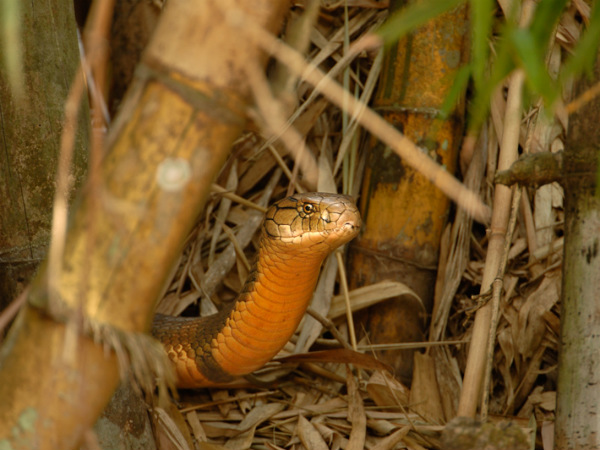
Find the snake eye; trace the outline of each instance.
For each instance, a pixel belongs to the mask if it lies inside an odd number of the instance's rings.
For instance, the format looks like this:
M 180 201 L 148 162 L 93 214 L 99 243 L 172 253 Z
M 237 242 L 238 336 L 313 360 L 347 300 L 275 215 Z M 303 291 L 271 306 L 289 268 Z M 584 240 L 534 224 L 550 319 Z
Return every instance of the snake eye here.
M 302 208 L 304 213 L 309 214 L 313 213 L 315 209 L 314 205 L 309 203 L 305 203 Z

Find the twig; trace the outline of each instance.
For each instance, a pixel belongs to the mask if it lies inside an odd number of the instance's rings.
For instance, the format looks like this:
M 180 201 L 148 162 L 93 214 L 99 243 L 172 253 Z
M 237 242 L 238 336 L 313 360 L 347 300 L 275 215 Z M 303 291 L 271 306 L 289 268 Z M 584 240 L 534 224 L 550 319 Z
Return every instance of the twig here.
M 72 184 L 70 174 L 80 104 L 84 89 L 84 78 L 80 64 L 65 103 L 65 115 L 61 139 L 59 161 L 56 177 L 56 188 L 54 196 L 50 246 L 48 254 L 48 274 L 47 278 L 50 307 L 57 302 L 59 281 L 62 270 L 62 258 L 65 246 L 68 210 L 68 199 Z
M 346 314 L 348 326 L 348 330 L 353 351 L 357 351 L 357 343 L 355 329 L 353 320 L 352 309 L 350 302 L 349 292 L 348 287 L 347 280 L 344 263 L 342 253 L 339 249 L 336 253 L 336 257 L 338 262 L 338 268 L 340 276 L 340 283 L 346 304 Z
M 444 346 L 449 345 L 461 345 L 470 343 L 470 339 L 462 339 L 460 340 L 432 341 L 412 342 L 381 344 L 367 344 L 358 346 L 358 351 L 370 351 L 397 350 L 418 349 Z
M 483 423 L 487 421 L 489 402 L 489 393 L 492 369 L 494 358 L 494 352 L 496 340 L 496 333 L 499 319 L 500 299 L 502 293 L 504 272 L 505 272 L 514 231 L 518 215 L 522 191 L 518 186 L 514 186 L 510 218 L 507 232 L 505 237 L 503 253 L 496 277 L 492 284 L 492 314 L 488 337 L 486 364 L 482 391 L 481 406 L 481 419 Z
M 283 117 L 284 110 L 272 94 L 265 76 L 258 63 L 249 65 L 246 72 L 253 94 L 256 103 L 261 113 L 262 118 L 269 128 L 270 133 L 277 135 L 286 147 L 295 160 L 297 165 L 301 167 L 304 177 L 304 181 L 310 189 L 315 189 L 317 185 L 317 181 L 318 169 L 317 164 L 312 154 L 307 148 L 302 137 L 294 127 L 288 127 Z
M 26 302 L 27 297 L 29 292 L 29 287 L 26 287 L 21 294 L 8 305 L 0 314 L 0 331 L 4 330 L 10 322 L 16 315 L 21 308 Z
M 241 20 L 242 15 L 229 12 L 225 12 L 227 18 L 235 28 L 245 30 L 252 39 L 269 54 L 285 64 L 293 71 L 301 73 L 304 80 L 311 84 L 332 102 L 341 108 L 347 107 L 347 111 L 363 126 L 389 146 L 412 167 L 428 179 L 450 198 L 467 211 L 479 222 L 488 223 L 491 215 L 489 208 L 479 199 L 478 195 L 464 187 L 459 181 L 423 152 L 412 142 L 370 108 L 364 108 L 363 104 L 346 91 L 336 82 L 325 75 L 320 69 L 305 61 L 301 55 L 291 49 L 264 29 L 248 21 Z
M 565 108 L 567 113 L 571 114 L 575 112 L 591 101 L 600 94 L 600 82 L 597 82 L 591 87 L 585 91 L 579 96 L 568 104 L 567 104 Z
M 457 416 L 474 417 L 480 397 L 480 391 L 483 379 L 486 362 L 487 340 L 492 318 L 492 305 L 488 303 L 479 309 L 476 314 L 473 329 L 472 344 L 469 350 Z M 496 185 L 493 204 L 493 213 L 487 254 L 481 288 L 481 293 L 488 291 L 497 275 L 508 223 L 511 199 L 511 189 L 502 185 Z M 524 73 L 518 70 L 513 76 L 510 83 L 505 119 L 505 125 L 499 159 L 498 170 L 503 170 L 516 160 L 521 117 L 521 93 L 524 80 Z
M 335 326 L 332 321 L 325 317 L 320 314 L 312 308 L 308 306 L 307 313 L 321 324 L 325 328 L 332 333 L 333 337 L 345 348 L 352 349 L 352 348 L 339 332 Z
M 211 187 L 212 191 L 217 193 L 224 197 L 244 206 L 254 209 L 262 213 L 266 212 L 267 208 L 261 205 L 259 205 L 236 194 L 217 184 L 212 184 Z
M 279 166 L 282 170 L 286 176 L 293 184 L 296 192 L 301 193 L 306 192 L 303 188 L 295 179 L 294 174 L 290 171 L 285 162 L 273 145 L 268 145 L 267 147 Z

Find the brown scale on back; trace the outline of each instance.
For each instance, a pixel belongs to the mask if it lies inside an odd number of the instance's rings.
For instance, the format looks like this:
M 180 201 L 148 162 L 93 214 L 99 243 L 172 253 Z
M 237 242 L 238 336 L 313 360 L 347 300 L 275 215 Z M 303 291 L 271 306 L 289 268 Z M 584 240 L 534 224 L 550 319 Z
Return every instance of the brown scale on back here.
M 152 334 L 163 343 L 176 369 L 179 387 L 200 387 L 229 381 L 235 377 L 247 374 L 262 367 L 284 346 L 296 329 L 305 312 L 315 287 L 322 262 L 335 249 L 354 238 L 359 232 L 361 221 L 356 205 L 350 197 L 323 193 L 308 193 L 291 196 L 272 205 L 267 212 L 260 236 L 258 258 L 238 298 L 217 314 L 201 318 L 186 318 L 157 315 L 153 324 Z

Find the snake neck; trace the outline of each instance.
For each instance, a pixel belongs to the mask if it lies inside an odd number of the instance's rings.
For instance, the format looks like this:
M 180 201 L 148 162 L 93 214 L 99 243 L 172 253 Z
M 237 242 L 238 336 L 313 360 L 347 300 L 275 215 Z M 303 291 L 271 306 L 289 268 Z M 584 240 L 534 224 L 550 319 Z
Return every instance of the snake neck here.
M 223 316 L 223 327 L 213 341 L 213 355 L 217 363 L 227 372 L 233 375 L 240 375 L 249 373 L 261 367 L 280 351 L 295 331 L 307 308 L 316 284 L 321 264 L 329 252 L 324 249 L 300 249 L 295 253 L 278 251 L 279 242 L 264 239 L 257 263 L 238 298 L 230 308 L 229 313 Z

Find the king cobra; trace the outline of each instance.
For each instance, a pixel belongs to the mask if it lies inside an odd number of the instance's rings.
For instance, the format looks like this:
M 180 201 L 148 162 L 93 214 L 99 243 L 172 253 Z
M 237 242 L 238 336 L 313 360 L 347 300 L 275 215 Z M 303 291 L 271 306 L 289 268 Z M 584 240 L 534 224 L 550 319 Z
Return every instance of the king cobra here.
M 238 297 L 217 314 L 199 318 L 190 318 L 156 315 L 151 333 L 162 342 L 175 367 L 179 387 L 186 388 L 202 387 L 225 383 L 259 369 L 279 352 L 294 333 L 308 306 L 324 259 L 337 248 L 355 237 L 359 232 L 361 221 L 357 207 L 349 196 L 322 193 L 306 193 L 291 196 L 277 202 L 268 209 L 260 234 L 257 259 Z

